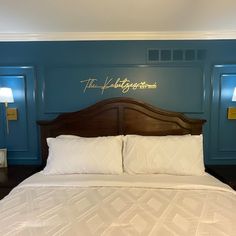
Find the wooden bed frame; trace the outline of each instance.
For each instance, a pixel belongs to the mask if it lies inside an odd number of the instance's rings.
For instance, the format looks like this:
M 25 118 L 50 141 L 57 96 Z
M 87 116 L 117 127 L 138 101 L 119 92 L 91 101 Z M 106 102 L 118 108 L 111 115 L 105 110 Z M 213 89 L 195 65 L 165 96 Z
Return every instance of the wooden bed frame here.
M 181 113 L 168 111 L 156 108 L 143 102 L 128 98 L 112 98 L 97 103 L 85 109 L 75 112 L 67 113 L 59 115 L 56 119 L 49 121 L 39 121 L 37 122 L 40 127 L 41 139 L 41 145 L 42 165 L 45 166 L 48 154 L 48 149 L 46 141 L 46 137 L 55 137 L 62 134 L 71 134 L 85 137 L 108 136 L 132 134 L 136 134 L 149 136 L 178 135 L 191 134 L 196 135 L 202 133 L 202 127 L 205 121 L 206 120 L 194 119 L 188 118 Z

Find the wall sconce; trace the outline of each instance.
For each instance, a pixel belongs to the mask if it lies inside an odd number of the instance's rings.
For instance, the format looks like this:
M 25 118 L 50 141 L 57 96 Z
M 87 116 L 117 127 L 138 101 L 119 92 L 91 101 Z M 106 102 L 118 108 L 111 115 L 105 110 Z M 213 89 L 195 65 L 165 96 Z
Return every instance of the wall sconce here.
M 236 107 L 229 107 L 228 110 L 228 119 L 230 119 L 235 120 L 236 118 Z M 236 88 L 235 86 L 232 98 L 232 102 L 236 102 Z
M 14 101 L 12 90 L 11 88 L 1 87 L 0 90 L 0 103 L 4 103 L 5 104 L 6 114 L 6 122 L 7 134 L 9 134 L 9 126 L 8 121 L 11 120 L 16 120 L 17 118 L 17 112 L 16 108 L 8 108 L 8 103 L 13 103 Z
M 234 102 L 236 102 L 236 88 L 235 86 L 232 98 L 233 103 Z

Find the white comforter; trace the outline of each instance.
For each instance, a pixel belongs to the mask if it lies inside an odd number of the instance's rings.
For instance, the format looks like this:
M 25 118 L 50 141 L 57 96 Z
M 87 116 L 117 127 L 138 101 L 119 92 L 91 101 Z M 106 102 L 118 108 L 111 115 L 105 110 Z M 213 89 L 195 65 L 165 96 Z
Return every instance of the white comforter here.
M 165 236 L 175 235 L 184 236 L 200 235 L 205 236 L 236 235 L 236 193 L 227 186 L 209 175 L 198 177 L 191 177 L 160 175 L 72 175 L 45 176 L 41 173 L 37 173 L 22 183 L 0 202 L 0 235 L 19 235 L 26 236 L 51 235 L 65 235 L 74 236 L 105 235 L 120 236 L 124 235 Z

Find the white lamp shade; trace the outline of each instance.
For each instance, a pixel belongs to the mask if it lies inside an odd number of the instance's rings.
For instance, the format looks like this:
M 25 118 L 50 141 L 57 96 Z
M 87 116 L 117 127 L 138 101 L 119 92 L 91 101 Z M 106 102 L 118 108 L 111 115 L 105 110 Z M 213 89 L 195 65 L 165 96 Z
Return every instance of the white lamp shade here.
M 13 103 L 14 101 L 12 90 L 11 88 L 1 87 L 0 90 L 0 102 L 3 103 Z
M 234 89 L 232 100 L 233 101 L 235 102 L 236 100 L 236 86 Z

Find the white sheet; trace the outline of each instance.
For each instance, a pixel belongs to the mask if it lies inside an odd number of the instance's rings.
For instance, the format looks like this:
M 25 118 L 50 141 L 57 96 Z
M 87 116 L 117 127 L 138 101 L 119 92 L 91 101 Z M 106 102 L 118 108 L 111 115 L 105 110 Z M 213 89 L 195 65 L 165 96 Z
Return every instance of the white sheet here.
M 230 187 L 207 173 L 202 176 L 181 176 L 160 174 L 146 175 L 131 175 L 127 174 L 117 175 L 90 174 L 59 175 L 45 175 L 41 172 L 35 174 L 21 183 L 18 187 L 35 186 L 62 186 L 95 187 L 107 186 L 126 187 L 168 188 L 179 189 L 212 189 L 226 191 L 232 191 L 232 193 L 236 193 Z
M 21 235 L 25 236 L 58 235 L 78 236 L 101 235 L 123 235 L 166 236 L 173 235 L 177 236 L 208 235 L 225 235 L 236 236 L 236 194 L 231 188 L 209 175 L 201 176 L 194 176 L 144 175 L 64 175 L 45 176 L 41 173 L 37 173 L 26 180 L 16 188 L 5 198 L 0 203 L 0 235 Z

